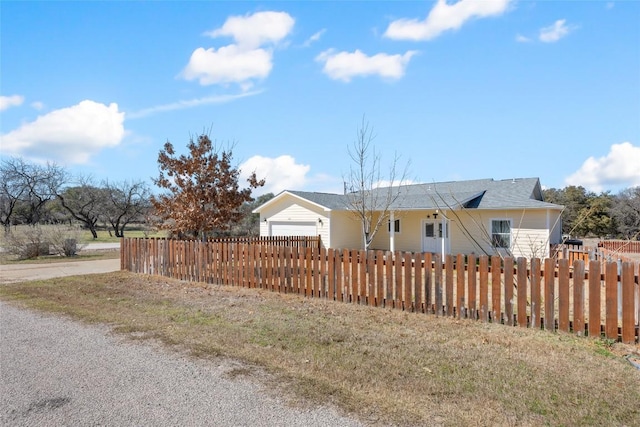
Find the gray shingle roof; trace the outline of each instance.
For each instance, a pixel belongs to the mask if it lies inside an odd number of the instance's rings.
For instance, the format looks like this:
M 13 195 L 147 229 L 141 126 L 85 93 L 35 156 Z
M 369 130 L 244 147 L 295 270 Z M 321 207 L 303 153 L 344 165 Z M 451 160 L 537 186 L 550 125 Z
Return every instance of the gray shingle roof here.
M 390 208 L 395 210 L 444 209 L 464 207 L 475 209 L 524 209 L 562 209 L 562 206 L 542 201 L 542 192 L 538 178 L 519 178 L 503 180 L 483 179 L 477 180 L 438 182 L 400 186 L 393 189 L 401 194 Z M 348 210 L 348 199 L 349 195 L 298 191 L 287 191 L 290 193 L 332 210 Z M 378 188 L 373 191 L 372 198 L 382 199 L 389 188 Z

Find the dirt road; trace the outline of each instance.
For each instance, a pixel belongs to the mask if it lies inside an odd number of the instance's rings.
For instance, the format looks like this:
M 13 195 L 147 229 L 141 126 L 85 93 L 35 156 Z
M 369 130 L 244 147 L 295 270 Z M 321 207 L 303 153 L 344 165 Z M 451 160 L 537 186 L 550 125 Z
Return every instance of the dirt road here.
M 196 360 L 170 351 L 159 345 L 134 343 L 112 333 L 106 325 L 86 325 L 58 316 L 25 310 L 0 301 L 0 425 L 22 426 L 79 425 L 124 426 L 175 426 L 179 425 L 202 426 L 360 426 L 360 422 L 342 416 L 329 407 L 292 408 L 256 381 L 232 374 L 243 369 L 242 363 L 226 360 Z M 120 259 L 0 266 L 1 283 L 116 271 L 120 269 Z
M 105 260 L 77 261 L 42 264 L 22 264 L 0 265 L 0 284 L 12 283 L 30 280 L 40 280 L 58 277 L 99 273 L 106 273 L 120 270 L 120 259 L 107 259 Z

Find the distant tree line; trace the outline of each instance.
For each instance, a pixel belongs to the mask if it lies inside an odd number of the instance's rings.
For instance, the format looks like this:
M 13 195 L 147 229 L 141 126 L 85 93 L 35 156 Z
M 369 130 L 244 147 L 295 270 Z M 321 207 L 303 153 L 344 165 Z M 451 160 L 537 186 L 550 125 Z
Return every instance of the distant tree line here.
M 545 201 L 552 203 L 563 205 L 565 208 L 562 214 L 562 228 L 563 234 L 578 237 L 615 238 L 633 240 L 640 240 L 640 186 L 626 189 L 614 195 L 609 192 L 596 193 L 588 191 L 581 186 L 568 186 L 561 189 L 550 188 L 543 191 Z
M 14 225 L 27 225 L 73 223 L 78 223 L 91 232 L 94 238 L 97 238 L 97 228 L 102 225 L 117 237 L 122 237 L 126 226 L 134 222 L 143 222 L 150 209 L 150 188 L 144 181 L 131 181 L 113 182 L 106 180 L 98 184 L 91 177 L 83 176 L 74 177 L 65 168 L 49 163 L 45 165 L 29 162 L 21 158 L 3 159 L 0 166 L 0 221 L 7 232 Z
M 52 163 L 42 164 L 30 162 L 18 157 L 2 159 L 0 166 L 0 222 L 6 232 L 10 232 L 12 226 L 23 225 L 62 224 L 78 224 L 89 231 L 96 239 L 98 229 L 105 229 L 117 237 L 123 237 L 127 227 L 135 223 L 148 229 L 165 228 L 176 232 L 171 235 L 189 235 L 181 230 L 172 230 L 171 214 L 184 215 L 190 212 L 190 206 L 180 204 L 168 205 L 169 209 L 160 210 L 157 203 L 161 198 L 153 194 L 151 188 L 144 180 L 124 181 L 117 182 L 105 180 L 98 183 L 91 176 L 73 176 L 63 167 Z M 242 236 L 259 234 L 259 215 L 251 213 L 253 209 L 274 195 L 270 193 L 255 200 L 245 193 L 230 211 L 234 214 L 218 227 L 217 232 L 209 235 Z M 217 180 L 213 177 L 210 188 L 218 183 L 229 192 L 240 191 L 232 182 Z M 230 201 L 224 197 L 206 204 L 206 218 L 214 216 L 213 203 L 221 204 Z M 169 182 L 175 182 L 174 176 Z

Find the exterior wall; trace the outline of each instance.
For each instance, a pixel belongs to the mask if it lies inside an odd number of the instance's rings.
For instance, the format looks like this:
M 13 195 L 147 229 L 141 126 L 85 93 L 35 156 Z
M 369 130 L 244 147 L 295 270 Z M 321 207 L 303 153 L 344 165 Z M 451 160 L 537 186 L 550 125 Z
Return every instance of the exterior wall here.
M 493 254 L 496 250 L 490 245 L 491 219 L 511 219 L 511 254 L 515 257 L 545 257 L 549 255 L 549 246 L 555 238 L 554 233 L 558 234 L 560 211 L 534 210 L 528 210 L 462 211 L 457 211 L 458 217 L 451 222 L 451 253 L 460 253 Z M 461 220 L 466 227 L 460 226 Z M 549 228 L 554 229 L 550 235 Z
M 406 211 L 404 212 L 398 212 L 394 213 L 394 220 L 400 220 L 400 233 L 394 233 L 394 245 L 396 250 L 418 252 L 422 252 L 422 220 L 427 218 L 427 211 Z M 387 221 L 381 226 L 374 239 L 371 246 L 373 249 L 390 250 L 390 235 Z
M 330 220 L 331 222 L 331 233 L 328 242 L 330 242 L 330 247 L 336 249 L 357 249 L 363 246 L 362 241 L 361 224 L 357 219 L 353 213 L 342 211 L 332 211 Z
M 330 245 L 329 232 L 331 225 L 328 213 L 321 208 L 315 205 L 293 197 L 286 197 L 286 198 L 262 211 L 260 214 L 260 236 L 270 236 L 270 223 L 277 222 L 312 222 L 316 224 L 317 235 L 320 235 L 323 245 L 327 247 Z

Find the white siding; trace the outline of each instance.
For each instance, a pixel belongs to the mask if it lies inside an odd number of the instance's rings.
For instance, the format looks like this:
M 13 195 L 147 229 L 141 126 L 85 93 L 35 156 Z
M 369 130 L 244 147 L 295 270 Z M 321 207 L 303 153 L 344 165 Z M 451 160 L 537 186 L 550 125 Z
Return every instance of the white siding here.
M 329 237 L 330 247 L 337 249 L 355 249 L 362 248 L 362 241 L 361 224 L 357 219 L 353 213 L 344 211 L 333 211 L 330 218 L 331 234 Z
M 329 247 L 330 242 L 329 237 L 330 222 L 328 214 L 324 209 L 314 204 L 305 201 L 293 196 L 285 196 L 279 202 L 271 205 L 266 209 L 261 212 L 260 236 L 270 236 L 272 232 L 271 224 L 291 224 L 293 227 L 302 225 L 306 225 L 306 230 L 309 230 L 311 224 L 315 224 L 316 230 L 315 235 L 320 235 L 324 246 Z
M 497 211 L 458 211 L 458 221 L 452 221 L 451 232 L 451 253 L 462 253 L 491 254 L 495 252 L 490 243 L 491 219 L 508 219 L 512 221 L 511 252 L 514 257 L 548 257 L 551 236 L 547 227 L 547 210 L 505 210 Z M 464 227 L 460 227 L 460 221 L 464 221 Z

